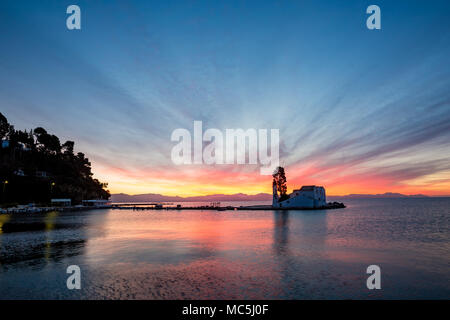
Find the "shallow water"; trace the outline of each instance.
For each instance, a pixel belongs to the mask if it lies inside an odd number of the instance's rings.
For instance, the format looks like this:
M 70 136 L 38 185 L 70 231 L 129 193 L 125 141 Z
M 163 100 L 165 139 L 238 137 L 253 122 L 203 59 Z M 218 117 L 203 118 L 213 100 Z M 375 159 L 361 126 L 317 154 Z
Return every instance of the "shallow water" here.
M 346 200 L 347 209 L 314 211 L 164 211 L 100 210 L 81 212 L 24 216 L 0 216 L 0 299 L 264 299 L 450 299 L 450 198 L 427 199 L 392 199 Z M 381 290 L 368 290 L 366 286 L 366 267 L 373 264 L 381 266 Z M 81 290 L 68 290 L 66 286 L 66 267 L 77 264 L 81 269 Z

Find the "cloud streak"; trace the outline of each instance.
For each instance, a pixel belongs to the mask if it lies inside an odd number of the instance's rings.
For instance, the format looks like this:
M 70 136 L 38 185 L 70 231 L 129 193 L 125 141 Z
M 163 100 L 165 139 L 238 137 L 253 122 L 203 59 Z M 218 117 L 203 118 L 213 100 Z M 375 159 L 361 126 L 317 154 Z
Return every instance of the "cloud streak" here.
M 81 32 L 72 34 L 60 26 L 62 5 L 45 4 L 45 22 L 31 10 L 36 3 L 20 6 L 11 1 L 1 3 L 1 11 L 8 15 L 0 21 L 0 30 L 10 30 L 4 39 L 7 44 L 0 54 L 0 100 L 3 113 L 20 128 L 43 126 L 59 136 L 76 141 L 76 148 L 86 153 L 92 161 L 96 176 L 109 183 L 113 192 L 140 193 L 150 192 L 185 195 L 246 192 L 271 192 L 270 177 L 260 175 L 257 166 L 174 166 L 171 162 L 171 132 L 178 127 L 192 130 L 193 120 L 202 120 L 205 128 L 280 129 L 281 147 L 281 163 L 286 165 L 290 189 L 305 184 L 322 184 L 333 194 L 394 191 L 408 193 L 450 194 L 450 66 L 450 32 L 443 13 L 450 10 L 449 2 L 438 1 L 424 12 L 420 2 L 411 2 L 407 8 L 391 3 L 379 4 L 390 14 L 384 16 L 383 30 L 377 33 L 366 30 L 361 22 L 361 14 L 354 5 L 328 2 L 277 4 L 267 2 L 256 7 L 240 6 L 232 1 L 223 7 L 212 3 L 193 4 L 132 2 L 109 5 L 80 2 L 86 21 Z M 406 25 L 415 25 L 420 32 L 405 31 Z M 326 19 L 318 16 L 325 11 Z M 39 28 L 31 27 L 40 21 Z

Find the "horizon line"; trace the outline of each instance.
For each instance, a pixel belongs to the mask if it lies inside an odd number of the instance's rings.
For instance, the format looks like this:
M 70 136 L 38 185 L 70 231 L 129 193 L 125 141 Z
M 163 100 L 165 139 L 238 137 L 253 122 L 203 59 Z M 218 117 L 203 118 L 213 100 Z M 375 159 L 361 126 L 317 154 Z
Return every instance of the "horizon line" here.
M 145 195 L 157 195 L 169 197 L 189 198 L 214 196 L 221 195 L 226 196 L 243 195 L 247 196 L 266 195 L 272 195 L 271 193 L 263 192 L 252 194 L 244 193 L 240 192 L 236 193 L 216 193 L 204 195 L 170 195 L 158 193 L 150 193 L 152 192 L 145 193 L 127 194 L 129 193 L 120 192 L 118 193 L 111 193 L 111 197 L 113 195 L 142 196 Z M 370 196 L 383 195 L 396 194 L 406 196 L 417 196 L 419 195 L 429 197 L 450 197 L 450 194 L 433 195 L 429 195 L 424 193 L 416 193 L 408 194 L 397 192 L 387 191 L 383 193 L 354 193 L 339 195 L 333 194 L 335 195 L 325 195 L 328 197 L 343 197 L 355 195 L 365 195 Z

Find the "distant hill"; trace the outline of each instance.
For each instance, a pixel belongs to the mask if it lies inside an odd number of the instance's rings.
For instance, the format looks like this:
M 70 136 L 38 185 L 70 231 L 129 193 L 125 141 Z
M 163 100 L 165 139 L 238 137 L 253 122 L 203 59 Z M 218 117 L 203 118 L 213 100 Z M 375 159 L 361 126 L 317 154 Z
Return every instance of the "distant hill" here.
M 427 198 L 428 196 L 421 194 L 410 195 L 406 195 L 399 193 L 395 193 L 387 192 L 383 194 L 352 194 L 341 196 L 327 196 L 327 197 L 335 199 L 364 199 L 383 198 Z
M 167 196 L 159 194 L 154 194 L 150 193 L 148 194 L 130 195 L 122 193 L 117 194 L 112 194 L 111 199 L 112 202 L 193 202 L 200 201 L 198 202 L 209 201 L 267 201 L 272 199 L 272 195 L 265 193 L 261 193 L 254 195 L 249 195 L 241 193 L 233 194 L 232 195 L 218 194 L 203 196 L 184 197 L 176 196 Z
M 220 201 L 272 201 L 272 195 L 267 193 L 261 193 L 254 195 L 249 195 L 241 193 L 233 194 L 232 195 L 218 194 L 203 196 L 184 197 L 176 196 L 168 196 L 150 193 L 146 194 L 130 195 L 122 193 L 117 194 L 112 194 L 111 199 L 112 202 L 197 202 Z M 392 193 L 388 192 L 383 194 L 351 194 L 343 196 L 327 196 L 327 198 L 338 199 L 350 199 L 385 198 L 424 198 L 429 196 L 420 194 L 412 195 L 406 195 L 398 193 Z

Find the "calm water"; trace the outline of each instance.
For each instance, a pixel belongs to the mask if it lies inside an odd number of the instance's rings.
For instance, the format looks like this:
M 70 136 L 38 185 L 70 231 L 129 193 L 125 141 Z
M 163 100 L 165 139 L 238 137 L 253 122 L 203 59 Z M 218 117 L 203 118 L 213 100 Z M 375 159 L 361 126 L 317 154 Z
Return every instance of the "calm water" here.
M 155 211 L 101 210 L 86 212 L 24 216 L 0 216 L 0 295 L 2 299 L 216 299 L 347 299 L 450 298 L 450 198 L 347 200 L 348 209 L 322 211 Z M 372 264 L 380 265 L 382 274 L 382 290 L 367 290 L 365 269 Z M 66 267 L 75 264 L 81 267 L 82 290 L 68 290 L 66 286 Z

